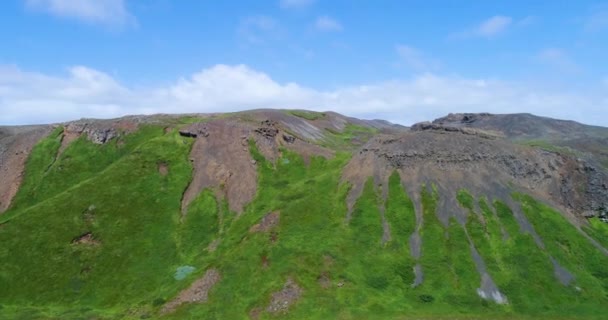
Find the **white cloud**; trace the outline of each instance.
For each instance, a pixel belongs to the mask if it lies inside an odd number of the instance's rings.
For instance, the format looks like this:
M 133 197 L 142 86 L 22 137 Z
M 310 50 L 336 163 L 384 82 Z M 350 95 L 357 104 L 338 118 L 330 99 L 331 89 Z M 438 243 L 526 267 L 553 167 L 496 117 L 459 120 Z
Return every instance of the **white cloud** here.
M 126 5 L 125 0 L 25 0 L 26 6 L 32 10 L 43 11 L 59 17 L 77 19 L 88 23 L 105 25 L 110 26 L 123 26 L 128 24 L 135 23 L 135 19 L 128 11 Z
M 538 54 L 538 58 L 541 62 L 546 64 L 552 67 L 559 69 L 559 71 L 574 73 L 580 72 L 581 70 L 580 66 L 573 61 L 566 52 L 560 49 L 554 48 L 548 48 L 543 50 Z
M 280 32 L 278 22 L 269 16 L 258 15 L 256 16 L 251 16 L 246 18 L 241 21 L 237 30 L 238 34 L 246 41 L 253 44 L 260 44 L 266 42 L 268 38 L 276 38 Z
M 403 62 L 407 67 L 412 69 L 416 71 L 427 71 L 437 69 L 440 63 L 436 60 L 428 57 L 423 53 L 417 49 L 410 46 L 404 45 L 397 45 L 396 48 L 397 53 Z
M 450 38 L 459 39 L 473 38 L 476 37 L 491 38 L 503 33 L 513 24 L 513 20 L 511 17 L 498 15 L 485 20 L 478 25 L 474 27 L 467 30 L 450 35 Z M 528 21 L 528 16 L 520 21 L 523 27 L 524 26 L 532 21 Z
M 491 37 L 503 32 L 510 26 L 512 22 L 512 18 L 504 16 L 495 16 L 485 21 L 476 29 L 476 33 L 480 36 Z
M 334 32 L 341 31 L 343 30 L 343 26 L 336 20 L 328 16 L 320 16 L 316 20 L 314 25 L 317 30 L 325 32 Z
M 311 5 L 316 1 L 314 0 L 280 0 L 279 3 L 280 7 L 284 9 L 299 9 L 307 7 Z
M 65 76 L 52 76 L 21 70 L 15 67 L 0 67 L 0 124 L 18 124 L 59 122 L 85 117 L 107 118 L 131 114 L 228 112 L 256 108 L 298 108 L 322 111 L 331 110 L 352 116 L 364 118 L 381 118 L 405 124 L 432 119 L 453 112 L 488 112 L 501 113 L 526 112 L 608 126 L 608 118 L 605 113 L 608 107 L 608 97 L 602 93 L 574 93 L 536 90 L 531 86 L 485 79 L 471 79 L 425 73 L 406 79 L 343 87 L 328 91 L 323 91 L 305 87 L 294 83 L 278 83 L 266 74 L 242 65 L 217 65 L 178 80 L 166 87 L 130 88 L 102 72 L 84 67 L 72 67 Z

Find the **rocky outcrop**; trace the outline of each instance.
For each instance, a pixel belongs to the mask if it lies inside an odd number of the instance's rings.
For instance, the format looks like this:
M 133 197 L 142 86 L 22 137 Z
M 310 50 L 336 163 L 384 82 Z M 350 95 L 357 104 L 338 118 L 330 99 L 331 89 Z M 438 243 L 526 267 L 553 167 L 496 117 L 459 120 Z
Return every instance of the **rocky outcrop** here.
M 261 122 L 261 126 L 255 129 L 254 131 L 258 134 L 262 136 L 267 139 L 272 140 L 279 134 L 279 129 L 277 128 L 277 124 L 275 121 L 269 120 L 265 120 Z
M 446 126 L 439 124 L 428 122 L 422 122 L 416 124 L 411 127 L 411 131 L 429 131 L 444 132 L 448 133 L 453 132 L 457 132 L 468 135 L 472 135 L 487 139 L 496 139 L 498 136 L 494 134 L 480 130 L 470 128 L 462 127 L 450 126 Z
M 493 117 L 495 115 L 488 113 L 451 113 L 446 116 L 433 121 L 433 124 L 456 124 L 469 125 L 479 121 Z
M 65 127 L 65 133 L 74 135 L 79 136 L 82 134 L 86 134 L 87 138 L 92 142 L 96 144 L 104 144 L 113 139 L 119 136 L 119 131 L 114 127 L 110 125 L 105 125 L 102 123 L 89 122 L 85 121 L 84 122 L 78 121 L 80 122 L 76 122 L 68 123 Z
M 209 131 L 205 123 L 197 123 L 179 131 L 179 134 L 184 137 L 194 138 L 201 137 L 208 137 L 209 135 Z
M 587 141 L 590 139 L 605 138 L 608 134 L 608 128 L 597 127 L 586 125 L 572 121 L 547 118 L 524 113 L 516 114 L 463 113 L 454 113 L 435 120 L 431 123 L 438 125 L 456 127 L 465 127 L 486 130 L 499 133 L 511 139 L 517 140 L 528 139 L 539 139 L 566 142 L 579 139 L 583 139 Z
M 282 137 L 285 142 L 289 144 L 293 144 L 294 143 L 296 139 L 295 137 L 288 134 L 283 134 Z
M 584 181 L 583 184 L 585 189 L 583 197 L 586 205 L 581 208 L 584 210 L 589 210 L 597 212 L 598 216 L 605 216 L 608 211 L 608 173 L 597 166 L 593 165 L 586 161 L 579 159 L 579 169 L 577 173 L 586 177 L 586 184 Z
M 451 128 L 427 123 L 415 126 L 412 132 L 397 136 L 378 136 L 365 145 L 345 168 L 344 179 L 354 185 L 348 198 L 349 209 L 353 205 L 368 177 L 373 177 L 377 185 L 385 186 L 389 176 L 395 169 L 401 174 L 404 184 L 413 192 L 420 190 L 421 186 L 429 182 L 436 183 L 441 195 L 455 195 L 460 188 L 465 188 L 476 194 L 482 194 L 501 199 L 509 199 L 513 191 L 523 191 L 548 201 L 581 217 L 585 211 L 599 212 L 608 207 L 608 177 L 604 171 L 585 161 L 566 155 L 553 153 L 514 144 L 507 140 L 497 138 L 489 139 L 483 135 L 460 128 Z M 449 196 L 438 205 L 445 207 L 445 211 L 451 211 L 456 201 Z M 451 215 L 460 215 L 456 212 L 442 212 L 444 222 Z M 461 216 L 460 221 L 466 218 Z

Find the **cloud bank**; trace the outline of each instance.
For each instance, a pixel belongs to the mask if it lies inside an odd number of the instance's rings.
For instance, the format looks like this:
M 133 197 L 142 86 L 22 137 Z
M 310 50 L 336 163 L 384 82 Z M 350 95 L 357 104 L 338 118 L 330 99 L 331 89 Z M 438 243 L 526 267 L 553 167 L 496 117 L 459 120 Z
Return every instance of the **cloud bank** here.
M 363 118 L 380 118 L 406 125 L 439 117 L 451 112 L 483 112 L 504 113 L 525 112 L 607 126 L 608 96 L 600 91 L 596 94 L 579 94 L 560 91 L 549 92 L 535 89 L 530 86 L 485 79 L 473 79 L 424 73 L 408 78 L 368 84 L 347 86 L 325 91 L 305 87 L 295 83 L 279 83 L 266 74 L 244 65 L 216 65 L 162 87 L 135 88 L 125 85 L 104 72 L 81 66 L 72 67 L 63 76 L 53 76 L 25 71 L 13 66 L 0 66 L 0 125 L 62 122 L 85 117 L 110 118 L 132 114 L 228 112 L 258 108 L 297 108 L 321 111 L 331 110 L 348 115 Z

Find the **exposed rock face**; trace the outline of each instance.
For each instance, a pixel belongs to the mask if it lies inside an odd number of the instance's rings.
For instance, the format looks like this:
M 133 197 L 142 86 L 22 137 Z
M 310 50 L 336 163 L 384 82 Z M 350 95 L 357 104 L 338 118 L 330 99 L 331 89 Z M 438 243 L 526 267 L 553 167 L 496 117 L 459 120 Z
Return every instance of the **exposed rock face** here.
M 326 128 L 344 128 L 347 122 L 346 117 L 327 116 L 322 120 L 310 121 L 279 111 L 260 110 L 249 112 L 241 119 L 238 114 L 229 118 L 220 118 L 190 125 L 180 130 L 179 135 L 196 139 L 190 156 L 194 169 L 194 176 L 182 199 L 182 214 L 186 214 L 188 206 L 204 188 L 213 188 L 218 196 L 227 198 L 231 210 L 241 213 L 245 205 L 251 201 L 255 195 L 257 186 L 257 163 L 251 156 L 249 150 L 249 141 L 253 140 L 261 154 L 273 164 L 281 155 L 281 147 L 297 153 L 307 161 L 313 156 L 333 157 L 334 151 L 320 146 L 309 140 L 322 139 Z
M 82 135 L 86 135 L 87 139 L 96 144 L 104 144 L 124 134 L 128 134 L 138 129 L 139 123 L 148 121 L 146 117 L 126 117 L 119 119 L 103 120 L 85 119 L 69 122 L 64 124 L 64 129 L 61 146 L 59 150 L 58 156 L 62 154 L 65 149 L 74 141 Z M 152 115 L 150 119 L 154 118 Z
M 331 117 L 326 116 L 323 120 L 308 121 L 295 116 L 276 111 L 260 110 L 252 113 L 255 119 L 260 119 L 259 123 L 254 130 L 254 139 L 261 153 L 270 161 L 275 162 L 280 156 L 280 147 L 284 147 L 301 155 L 307 163 L 311 156 L 322 156 L 326 158 L 332 157 L 334 153 L 332 150 L 321 147 L 313 142 L 323 139 L 326 127 L 341 126 L 341 121 L 330 122 Z
M 586 163 L 570 157 L 518 145 L 502 139 L 489 139 L 485 136 L 461 130 L 457 128 L 447 130 L 443 127 L 437 127 L 425 124 L 416 128 L 413 132 L 398 136 L 378 136 L 365 145 L 346 168 L 343 177 L 354 185 L 348 198 L 349 210 L 362 191 L 362 186 L 368 177 L 373 177 L 377 185 L 387 186 L 388 176 L 395 170 L 399 171 L 409 192 L 417 192 L 427 182 L 436 183 L 441 195 L 456 195 L 459 188 L 465 188 L 476 194 L 483 194 L 502 199 L 509 199 L 512 192 L 518 190 L 530 193 L 559 205 L 579 214 L 589 210 L 599 210 L 608 206 L 608 191 L 604 187 L 608 180 L 605 173 Z M 451 196 L 439 203 L 446 210 L 439 210 L 444 222 L 452 215 L 459 216 L 452 208 L 458 205 Z M 510 184 L 515 190 L 508 189 Z M 465 218 L 460 215 L 460 222 Z M 425 129 L 419 127 L 431 127 Z
M 255 132 L 259 134 L 268 139 L 274 139 L 278 134 L 279 130 L 273 127 L 267 126 L 269 127 L 262 127 L 255 129 Z
M 106 124 L 102 122 L 94 123 L 96 122 L 81 121 L 76 122 L 68 123 L 65 128 L 65 133 L 78 136 L 82 134 L 86 134 L 89 140 L 97 144 L 103 144 L 118 136 L 119 134 L 118 130 L 112 126 L 103 125 Z
M 32 149 L 37 142 L 49 134 L 52 130 L 52 126 L 24 126 L 22 127 L 0 127 L 0 214 L 8 209 L 21 184 L 27 159 Z
M 197 137 L 192 149 L 190 158 L 194 169 L 192 181 L 185 192 L 182 201 L 182 214 L 186 214 L 189 204 L 206 188 L 214 189 L 218 196 L 227 198 L 230 209 L 236 212 L 242 212 L 244 206 L 252 200 L 257 189 L 257 172 L 249 152 L 247 139 L 252 129 L 236 121 L 219 119 L 206 123 L 193 124 L 183 131 L 195 133 Z M 206 133 L 202 136 L 200 132 Z
M 441 124 L 448 123 L 455 124 L 453 123 L 459 124 L 457 123 L 464 124 L 469 124 L 493 117 L 494 115 L 487 113 L 459 113 L 455 114 L 451 113 L 445 117 L 437 119 L 432 123 L 437 124 Z
M 471 135 L 475 135 L 483 138 L 490 139 L 495 139 L 498 137 L 494 134 L 493 134 L 479 130 L 463 127 L 450 126 L 446 126 L 429 122 L 423 122 L 413 125 L 411 128 L 412 131 L 430 131 L 459 132 L 463 134 Z
M 595 136 L 597 131 L 608 131 L 607 129 L 603 128 L 588 126 L 572 121 L 551 119 L 527 114 L 518 114 L 460 113 L 458 114 L 453 114 L 434 120 L 433 124 L 456 127 L 467 127 L 494 131 L 499 132 L 510 138 L 522 139 L 523 138 L 546 138 L 567 140 L 584 137 L 590 137 Z
M 209 131 L 205 123 L 197 123 L 179 131 L 180 135 L 185 137 L 196 138 L 200 136 L 203 137 L 208 137 L 209 135 Z

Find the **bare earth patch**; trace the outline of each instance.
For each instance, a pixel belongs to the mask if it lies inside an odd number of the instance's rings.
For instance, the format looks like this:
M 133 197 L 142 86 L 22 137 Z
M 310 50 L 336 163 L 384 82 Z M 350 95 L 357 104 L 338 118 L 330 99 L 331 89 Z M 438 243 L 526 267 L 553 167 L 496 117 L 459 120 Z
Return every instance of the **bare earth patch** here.
M 300 297 L 302 293 L 302 289 L 292 280 L 294 279 L 289 278 L 281 291 L 275 292 L 272 296 L 271 301 L 269 305 L 266 310 L 267 312 L 276 314 L 279 313 L 286 313 L 291 305 L 293 305 Z
M 158 171 L 161 176 L 167 176 L 169 172 L 169 168 L 168 164 L 163 162 L 159 162 L 158 165 Z
M 270 265 L 270 262 L 267 255 L 263 255 L 261 258 L 261 262 L 263 270 L 264 269 L 268 269 Z
M 78 244 L 91 246 L 95 246 L 100 245 L 100 242 L 94 238 L 93 234 L 90 231 L 79 236 L 72 240 L 71 244 Z
M 318 282 L 320 286 L 324 289 L 326 289 L 330 287 L 331 285 L 331 279 L 328 272 L 322 272 L 320 276 L 318 278 Z
M 80 131 L 75 130 L 72 126 L 68 125 L 64 127 L 63 135 L 62 136 L 61 145 L 58 151 L 57 158 L 64 152 L 71 143 L 80 137 L 81 133 Z
M 186 215 L 189 204 L 206 188 L 212 188 L 218 197 L 225 197 L 228 201 L 230 210 L 241 213 L 244 206 L 252 200 L 255 195 L 257 187 L 257 174 L 256 167 L 246 145 L 244 145 L 241 137 L 249 135 L 250 130 L 247 126 L 231 120 L 222 119 L 204 123 L 194 124 L 185 129 L 180 131 L 181 135 L 192 137 L 196 139 L 191 151 L 190 158 L 194 170 L 192 182 L 185 191 L 182 201 L 182 214 Z
M 266 214 L 259 223 L 254 225 L 250 228 L 249 232 L 253 233 L 258 232 L 267 232 L 269 231 L 277 225 L 278 225 L 280 217 L 280 212 L 276 211 Z
M 262 308 L 257 307 L 253 309 L 249 312 L 249 318 L 253 320 L 258 320 L 260 317 L 263 310 Z
M 9 207 L 13 198 L 17 193 L 22 181 L 26 162 L 32 149 L 37 142 L 48 134 L 52 128 L 51 126 L 29 126 L 25 127 L 0 127 L 0 213 L 6 211 Z
M 207 302 L 209 292 L 213 287 L 221 278 L 219 271 L 215 269 L 209 269 L 202 278 L 197 280 L 188 288 L 180 293 L 176 298 L 165 305 L 161 310 L 161 314 L 165 314 L 173 312 L 181 305 L 187 303 L 203 303 Z

